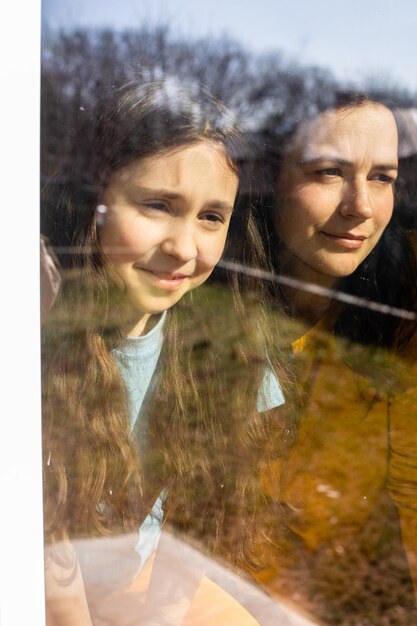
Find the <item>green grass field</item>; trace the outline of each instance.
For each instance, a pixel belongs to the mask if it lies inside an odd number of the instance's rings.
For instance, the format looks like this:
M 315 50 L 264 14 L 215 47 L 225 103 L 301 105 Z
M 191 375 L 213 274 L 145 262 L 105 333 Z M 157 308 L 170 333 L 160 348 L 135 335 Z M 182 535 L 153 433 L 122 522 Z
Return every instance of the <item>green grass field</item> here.
M 318 351 L 320 358 L 300 412 L 300 435 L 288 459 L 287 487 L 281 505 L 287 522 L 277 534 L 281 541 L 269 553 L 269 566 L 257 574 L 257 581 L 271 594 L 304 610 L 320 623 L 332 626 L 411 626 L 417 623 L 417 611 L 400 532 L 398 513 L 386 490 L 387 454 L 387 421 L 384 409 L 386 396 L 409 386 L 409 371 L 400 364 L 395 364 L 388 354 L 348 344 L 323 336 Z M 242 330 L 237 323 L 228 288 L 218 284 L 211 284 L 201 288 L 178 305 L 182 332 L 191 351 L 196 380 L 208 375 L 204 367 L 207 352 L 214 351 L 223 377 L 233 385 L 239 377 L 239 360 L 237 356 Z M 280 349 L 303 331 L 298 324 L 272 312 Z M 276 496 L 275 479 L 282 470 L 282 458 L 265 463 L 269 496 Z M 57 309 L 51 313 L 45 333 L 58 336 L 62 332 L 65 320 Z M 192 521 L 180 522 L 177 527 L 204 542 L 202 527 L 194 534 Z M 304 385 L 309 364 L 302 353 L 295 364 Z M 230 515 L 226 543 L 233 542 L 234 515 Z M 212 527 L 207 523 L 207 547 L 210 552 Z M 71 319 L 71 323 L 82 327 L 86 319 Z M 231 545 L 225 545 L 221 550 L 222 557 L 226 557 Z M 249 298 L 250 306 L 256 311 L 257 302 Z M 235 458 L 235 467 L 247 461 Z

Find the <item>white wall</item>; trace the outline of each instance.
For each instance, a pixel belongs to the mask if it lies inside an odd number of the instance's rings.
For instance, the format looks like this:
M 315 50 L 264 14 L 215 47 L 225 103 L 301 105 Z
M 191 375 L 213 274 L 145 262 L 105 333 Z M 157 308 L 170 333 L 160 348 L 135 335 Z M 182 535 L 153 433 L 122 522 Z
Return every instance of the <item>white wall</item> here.
M 40 0 L 25 0 L 15 3 L 5 0 L 0 9 L 0 270 L 1 384 L 0 431 L 0 626 L 44 625 L 41 446 L 40 409 L 39 325 L 39 146 Z

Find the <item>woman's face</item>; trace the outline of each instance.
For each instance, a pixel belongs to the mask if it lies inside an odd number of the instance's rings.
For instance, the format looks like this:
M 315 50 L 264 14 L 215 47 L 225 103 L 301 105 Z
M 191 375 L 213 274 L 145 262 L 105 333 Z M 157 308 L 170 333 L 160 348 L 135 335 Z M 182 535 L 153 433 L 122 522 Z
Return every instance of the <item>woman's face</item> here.
M 231 168 L 221 147 L 209 141 L 202 142 L 141 159 L 130 164 L 113 175 L 103 197 L 105 220 L 99 231 L 100 242 L 108 264 L 108 273 L 125 294 L 127 304 L 132 310 L 132 325 L 128 334 L 141 334 L 150 315 L 160 313 L 174 305 L 187 292 L 202 284 L 209 276 L 222 254 L 238 188 L 238 177 Z
M 392 215 L 394 184 L 397 174 L 397 130 L 393 116 L 387 108 L 376 104 L 366 104 L 323 113 L 300 126 L 286 152 L 277 185 L 277 204 L 274 219 L 276 232 L 288 251 L 284 269 L 301 279 L 327 286 L 333 285 L 337 278 L 350 275 L 369 254 L 375 246 Z

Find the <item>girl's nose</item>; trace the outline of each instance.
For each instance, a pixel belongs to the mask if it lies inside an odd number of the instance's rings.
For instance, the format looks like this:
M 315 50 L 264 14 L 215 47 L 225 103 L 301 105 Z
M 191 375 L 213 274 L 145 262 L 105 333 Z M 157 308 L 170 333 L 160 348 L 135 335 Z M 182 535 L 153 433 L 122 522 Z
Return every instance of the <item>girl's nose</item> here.
M 188 225 L 180 221 L 177 225 L 171 226 L 164 239 L 161 244 L 161 248 L 164 253 L 175 258 L 182 263 L 185 263 L 196 258 L 197 256 L 197 244 L 195 235 L 195 231 L 192 225 Z
M 362 219 L 367 219 L 371 218 L 373 213 L 370 196 L 366 181 L 362 182 L 356 183 L 351 183 L 346 191 L 346 193 L 341 206 L 341 212 L 344 217 L 354 217 Z

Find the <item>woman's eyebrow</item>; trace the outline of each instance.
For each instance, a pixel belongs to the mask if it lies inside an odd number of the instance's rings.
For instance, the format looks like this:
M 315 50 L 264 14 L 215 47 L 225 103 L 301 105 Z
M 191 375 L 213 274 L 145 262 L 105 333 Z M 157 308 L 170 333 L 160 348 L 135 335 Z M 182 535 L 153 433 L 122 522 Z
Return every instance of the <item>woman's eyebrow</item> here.
M 391 171 L 393 170 L 398 171 L 398 165 L 396 164 L 391 164 L 387 163 L 389 164 L 378 164 L 373 167 L 373 169 L 376 169 L 384 171 Z
M 328 155 L 321 155 L 321 156 L 313 158 L 306 159 L 302 158 L 299 159 L 299 165 L 307 166 L 312 165 L 318 164 L 324 162 L 330 162 L 338 165 L 345 166 L 353 166 L 353 162 L 337 157 L 332 156 Z
M 328 162 L 334 164 L 347 167 L 353 167 L 354 163 L 350 161 L 336 157 L 328 155 L 324 155 L 309 159 L 299 159 L 298 163 L 302 166 L 309 166 L 319 164 L 324 162 Z M 398 163 L 381 163 L 381 164 L 372 165 L 372 169 L 376 169 L 386 171 L 391 171 L 393 170 L 398 171 Z

